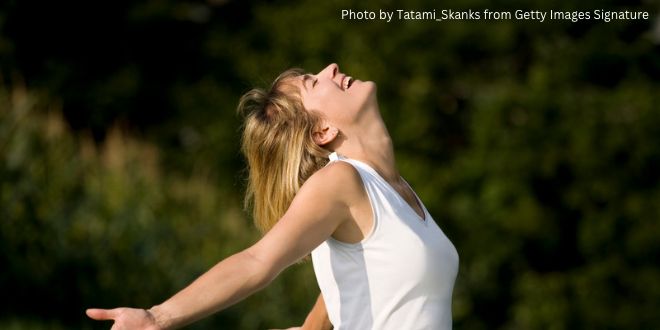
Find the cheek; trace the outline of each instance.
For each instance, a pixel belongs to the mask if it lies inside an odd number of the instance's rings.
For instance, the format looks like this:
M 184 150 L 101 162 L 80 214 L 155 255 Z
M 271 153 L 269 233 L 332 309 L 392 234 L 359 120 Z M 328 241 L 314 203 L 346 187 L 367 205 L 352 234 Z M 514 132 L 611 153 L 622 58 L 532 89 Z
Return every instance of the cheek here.
M 307 111 L 322 111 L 322 103 L 320 99 L 317 96 L 313 95 L 305 95 L 307 96 L 303 96 L 302 103 L 304 107 Z
M 338 99 L 337 95 L 333 95 L 332 91 L 327 89 L 318 89 L 314 94 L 309 96 L 305 99 L 303 101 L 304 106 L 309 110 L 314 110 L 319 111 L 323 113 L 329 113 L 333 112 L 334 108 L 336 107 L 336 103 Z
M 360 98 L 364 98 L 358 93 L 347 93 L 337 88 L 320 88 L 313 93 L 315 94 L 310 94 L 303 98 L 303 104 L 307 110 L 319 111 L 325 118 L 336 125 L 341 125 L 352 121 L 360 107 Z
M 356 117 L 359 112 L 360 106 L 352 99 L 343 96 L 343 97 L 336 99 L 338 100 L 328 107 L 328 118 L 336 124 L 341 126 L 352 123 Z

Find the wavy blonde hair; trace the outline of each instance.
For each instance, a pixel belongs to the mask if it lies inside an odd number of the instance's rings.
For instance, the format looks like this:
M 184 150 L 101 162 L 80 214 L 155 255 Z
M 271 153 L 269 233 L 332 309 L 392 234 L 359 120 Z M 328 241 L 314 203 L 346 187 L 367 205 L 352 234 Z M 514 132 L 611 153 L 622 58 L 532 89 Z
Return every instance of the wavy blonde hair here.
M 246 209 L 252 208 L 253 219 L 256 226 L 262 233 L 267 233 L 285 213 L 302 184 L 315 172 L 327 164 L 329 152 L 316 144 L 312 137 L 313 130 L 320 122 L 320 114 L 305 110 L 302 102 L 299 88 L 290 82 L 305 73 L 300 69 L 289 69 L 276 78 L 268 91 L 257 88 L 251 90 L 241 97 L 237 111 L 244 116 L 244 123 L 241 149 L 247 160 L 249 172 L 245 201 Z

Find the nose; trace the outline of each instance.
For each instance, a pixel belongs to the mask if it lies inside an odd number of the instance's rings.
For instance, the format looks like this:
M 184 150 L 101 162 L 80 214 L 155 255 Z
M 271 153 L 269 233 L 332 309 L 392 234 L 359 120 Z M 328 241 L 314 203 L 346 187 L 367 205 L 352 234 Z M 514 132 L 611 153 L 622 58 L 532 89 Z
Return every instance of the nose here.
M 331 63 L 333 64 L 330 64 L 320 72 L 319 73 L 318 75 L 326 75 L 331 79 L 333 79 L 339 71 L 339 68 L 337 64 L 335 63 Z

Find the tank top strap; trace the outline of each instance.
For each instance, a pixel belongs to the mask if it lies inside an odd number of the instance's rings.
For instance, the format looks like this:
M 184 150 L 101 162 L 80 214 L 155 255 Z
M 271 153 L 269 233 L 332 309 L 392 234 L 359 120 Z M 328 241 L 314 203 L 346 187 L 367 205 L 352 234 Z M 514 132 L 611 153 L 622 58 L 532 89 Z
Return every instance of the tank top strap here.
M 336 161 L 346 159 L 346 157 L 341 155 L 336 152 L 333 152 L 328 156 L 329 160 L 328 164 L 329 164 Z
M 360 173 L 363 183 L 367 189 L 372 185 L 372 180 L 378 180 L 378 175 L 376 171 L 368 165 L 360 161 L 355 160 L 342 155 L 336 152 L 332 152 L 328 157 L 329 161 L 326 166 L 338 161 L 343 161 L 351 165 Z

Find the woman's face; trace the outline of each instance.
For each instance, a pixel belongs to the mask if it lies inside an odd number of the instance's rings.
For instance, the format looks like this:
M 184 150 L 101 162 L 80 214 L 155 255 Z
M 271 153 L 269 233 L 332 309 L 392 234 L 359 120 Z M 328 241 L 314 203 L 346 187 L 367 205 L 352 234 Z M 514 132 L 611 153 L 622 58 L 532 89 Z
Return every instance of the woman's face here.
M 300 77 L 300 91 L 304 107 L 310 111 L 316 111 L 321 113 L 326 121 L 331 125 L 341 129 L 355 123 L 361 112 L 370 107 L 376 105 L 376 86 L 374 82 L 356 80 L 346 74 L 339 71 L 338 65 L 333 63 L 329 65 L 315 75 L 307 74 Z

